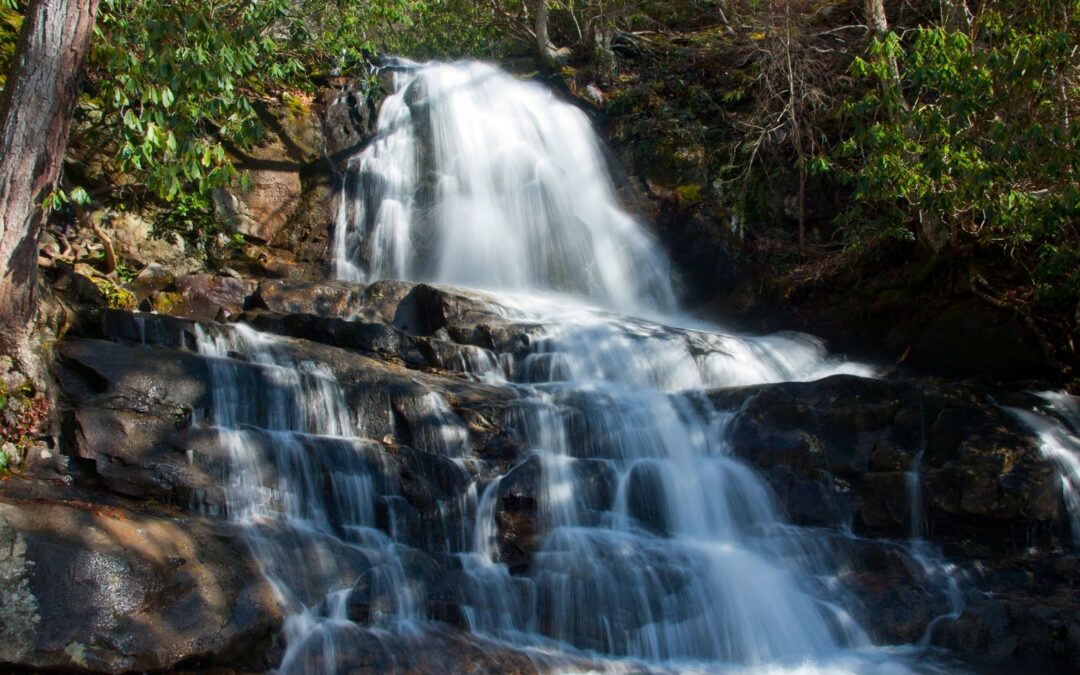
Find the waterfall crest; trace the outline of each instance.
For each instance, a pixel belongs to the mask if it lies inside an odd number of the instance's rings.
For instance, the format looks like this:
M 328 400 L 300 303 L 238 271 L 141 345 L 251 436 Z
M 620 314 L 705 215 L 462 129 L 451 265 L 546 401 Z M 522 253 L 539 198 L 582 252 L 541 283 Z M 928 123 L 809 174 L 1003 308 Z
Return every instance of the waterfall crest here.
M 336 264 L 338 278 L 364 282 L 387 278 L 435 282 L 499 290 L 554 290 L 582 295 L 621 310 L 674 308 L 668 261 L 648 232 L 619 206 L 599 143 L 584 113 L 571 105 L 559 103 L 549 91 L 536 84 L 522 82 L 488 64 L 471 62 L 455 64 L 430 64 L 395 74 L 396 92 L 383 103 L 376 140 L 350 162 L 337 225 Z

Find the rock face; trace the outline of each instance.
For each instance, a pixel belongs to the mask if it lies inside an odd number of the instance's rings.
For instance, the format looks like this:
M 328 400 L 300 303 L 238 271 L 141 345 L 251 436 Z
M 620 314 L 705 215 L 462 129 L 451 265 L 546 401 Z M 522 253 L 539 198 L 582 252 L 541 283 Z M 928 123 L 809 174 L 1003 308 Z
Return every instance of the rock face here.
M 204 659 L 245 667 L 267 667 L 281 619 L 271 588 L 243 549 L 235 545 L 239 533 L 222 524 L 195 518 L 176 519 L 176 514 L 123 502 L 101 503 L 89 495 L 56 490 L 55 486 L 21 482 L 5 488 L 0 500 L 0 578 L 3 583 L 3 642 L 0 646 L 0 664 L 64 670 L 108 671 L 155 670 Z
M 336 199 L 340 183 L 337 171 L 373 136 L 378 106 L 390 86 L 385 80 L 372 88 L 366 79 L 336 78 L 311 99 L 287 95 L 280 101 L 257 109 L 266 134 L 259 144 L 244 152 L 237 151 L 236 163 L 250 178 L 249 190 L 224 189 L 216 191 L 214 201 L 218 216 L 250 241 L 266 248 L 257 255 L 270 261 L 265 265 L 271 276 L 282 278 L 320 277 L 330 257 L 330 238 L 336 215 Z M 289 270 L 273 262 L 283 258 L 289 260 L 294 269 Z
M 542 345 L 546 326 L 516 316 L 484 294 L 425 284 L 379 282 L 371 285 L 270 281 L 255 286 L 227 276 L 174 281 L 205 305 L 204 320 L 96 309 L 57 349 L 55 369 L 59 387 L 59 456 L 29 459 L 23 475 L 0 483 L 0 666 L 112 672 L 196 668 L 265 670 L 279 663 L 283 651 L 282 610 L 229 511 L 231 454 L 214 427 L 213 363 L 195 349 L 198 334 L 226 336 L 258 328 L 282 362 L 315 365 L 332 375 L 362 437 L 352 441 L 303 435 L 298 451 L 314 476 L 365 477 L 374 494 L 371 528 L 394 533 L 395 553 L 426 623 L 420 635 L 368 630 L 394 601 L 363 556 L 329 572 L 346 591 L 344 610 L 357 627 L 334 657 L 339 671 L 522 672 L 569 667 L 482 640 L 464 631 L 477 607 L 460 551 L 472 550 L 478 503 L 490 488 L 493 557 L 507 566 L 507 584 L 527 583 L 544 543 L 544 463 L 522 447 L 520 393 L 514 386 L 480 382 L 477 374 L 512 373 Z M 918 643 L 933 622 L 932 640 L 963 655 L 1068 670 L 1077 658 L 1077 599 L 1061 591 L 1075 571 L 1066 558 L 1044 563 L 1026 557 L 1029 548 L 1057 546 L 1068 534 L 1057 477 L 1022 430 L 987 397 L 1027 406 L 1031 401 L 969 386 L 837 376 L 825 380 L 716 390 L 698 404 L 733 413 L 721 432 L 731 452 L 764 474 L 793 522 L 818 528 L 813 536 L 851 562 L 837 581 L 861 624 L 881 643 Z M 920 568 L 906 542 L 911 526 L 910 478 L 917 467 L 923 506 L 921 531 L 968 570 L 972 601 L 956 621 L 935 620 L 951 611 L 939 579 Z M 602 522 L 621 490 L 608 461 L 577 459 L 566 470 L 583 498 L 582 518 Z M 655 477 L 644 463 L 628 475 L 629 515 L 655 536 L 669 536 L 672 525 L 648 498 Z M 231 375 L 249 383 L 250 410 L 271 409 L 280 390 L 272 368 L 256 359 L 230 354 Z M 283 469 L 280 437 L 255 425 L 243 428 L 249 450 L 270 481 Z M 305 602 L 316 603 L 329 583 L 304 559 L 312 582 Z M 328 500 L 329 527 L 349 526 Z M 304 658 L 318 664 L 330 657 L 311 646 Z M 576 425 L 572 399 L 565 401 L 570 426 Z M 314 493 L 333 493 L 329 483 L 311 487 Z M 349 552 L 330 548 L 325 554 L 349 559 Z M 231 323 L 205 321 L 211 310 Z
M 180 298 L 169 306 L 157 307 L 158 311 L 164 310 L 168 313 L 195 319 L 209 321 L 236 313 L 242 309 L 247 292 L 244 282 L 239 279 L 228 276 L 212 276 L 207 273 L 180 277 L 174 281 Z
M 220 215 L 232 224 L 236 231 L 260 242 L 268 242 L 284 228 L 298 207 L 302 191 L 302 185 L 298 173 L 286 170 L 262 169 L 250 172 L 250 187 L 245 193 L 219 190 L 215 196 L 216 206 Z
M 988 399 L 990 392 L 962 386 L 881 381 L 839 376 L 813 383 L 790 383 L 715 393 L 714 400 L 723 406 L 744 400 L 731 426 L 731 446 L 736 453 L 762 469 L 795 522 L 836 527 L 850 522 L 857 531 L 880 536 L 905 536 L 910 530 L 912 509 L 908 481 L 917 475 L 925 511 L 923 527 L 937 539 L 965 547 L 1020 551 L 1033 544 L 1044 545 L 1067 533 L 1056 472 L 1043 459 L 1038 448 L 1019 424 Z
M 300 206 L 303 190 L 302 174 L 321 158 L 324 143 L 322 132 L 319 107 L 295 97 L 288 97 L 278 105 L 260 107 L 258 113 L 266 133 L 260 143 L 246 151 L 239 151 L 238 164 L 249 173 L 250 187 L 245 191 L 224 189 L 216 190 L 214 200 L 217 213 L 238 232 L 262 243 L 268 243 L 284 230 Z

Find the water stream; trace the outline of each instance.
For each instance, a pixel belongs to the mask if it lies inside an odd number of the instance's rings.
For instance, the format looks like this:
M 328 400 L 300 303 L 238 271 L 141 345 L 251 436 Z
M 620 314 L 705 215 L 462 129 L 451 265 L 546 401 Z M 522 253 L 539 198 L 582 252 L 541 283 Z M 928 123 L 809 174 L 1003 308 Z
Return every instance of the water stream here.
M 1080 399 L 1060 392 L 1043 392 L 1037 395 L 1046 402 L 1046 410 L 1010 408 L 1005 408 L 1028 427 L 1038 438 L 1043 455 L 1057 468 L 1060 477 L 1064 502 L 1068 512 L 1074 547 L 1080 547 Z
M 508 422 L 531 456 L 498 477 L 476 477 L 467 470 L 465 425 L 436 393 L 427 395 L 425 423 L 414 436 L 419 449 L 446 457 L 459 468 L 458 525 L 431 524 L 447 534 L 433 548 L 456 559 L 464 621 L 469 631 L 524 648 L 583 656 L 612 668 L 715 672 L 905 672 L 901 656 L 872 646 L 835 582 L 848 563 L 821 533 L 787 524 L 767 483 L 733 456 L 725 432 L 733 411 L 717 410 L 703 392 L 715 387 L 818 378 L 838 372 L 872 374 L 868 368 L 830 358 L 821 343 L 804 335 L 740 337 L 679 317 L 666 256 L 645 228 L 619 206 L 597 140 L 585 116 L 538 85 L 521 82 L 487 64 L 421 65 L 396 74 L 396 93 L 383 104 L 377 140 L 349 163 L 336 236 L 338 277 L 360 282 L 394 278 L 476 287 L 496 293 L 500 310 L 545 327 L 524 359 L 484 358 L 473 365 L 471 376 L 516 392 Z M 418 598 L 408 551 L 391 525 L 379 528 L 375 502 L 393 497 L 397 488 L 380 469 L 380 451 L 328 368 L 290 358 L 272 338 L 239 326 L 216 334 L 200 333 L 199 348 L 213 363 L 214 420 L 230 456 L 229 515 L 240 525 L 289 617 L 281 672 L 337 672 L 339 657 L 361 631 L 418 632 L 434 618 Z M 498 542 L 499 494 L 529 476 L 539 482 L 538 544 L 526 567 L 512 567 Z

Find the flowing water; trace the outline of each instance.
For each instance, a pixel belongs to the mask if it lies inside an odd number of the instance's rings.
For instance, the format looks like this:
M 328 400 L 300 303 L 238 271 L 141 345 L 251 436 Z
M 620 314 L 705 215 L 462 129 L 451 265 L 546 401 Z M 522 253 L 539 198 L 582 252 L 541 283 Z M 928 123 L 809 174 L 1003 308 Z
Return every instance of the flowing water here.
M 1028 427 L 1038 438 L 1043 455 L 1058 468 L 1065 505 L 1068 511 L 1074 547 L 1080 547 L 1080 399 L 1061 392 L 1043 392 L 1038 395 L 1046 402 L 1046 410 L 1010 408 L 1005 408 Z
M 469 630 L 537 653 L 583 655 L 606 668 L 712 672 L 905 672 L 900 655 L 874 648 L 852 615 L 839 578 L 848 564 L 821 533 L 787 524 L 766 482 L 732 456 L 726 428 L 734 412 L 715 408 L 705 391 L 725 386 L 817 378 L 839 372 L 871 374 L 865 367 L 828 358 L 820 342 L 805 336 L 736 337 L 678 317 L 667 259 L 647 230 L 619 207 L 598 142 L 584 114 L 535 84 L 523 83 L 486 64 L 419 65 L 396 73 L 396 93 L 383 104 L 376 141 L 349 163 L 336 236 L 338 276 L 361 282 L 398 278 L 484 288 L 497 293 L 499 312 L 543 327 L 526 356 L 510 359 L 488 355 L 467 367 L 472 377 L 515 392 L 508 423 L 531 456 L 500 476 L 482 476 L 469 470 L 466 426 L 437 392 L 422 396 L 423 424 L 413 426 L 416 449 L 444 457 L 457 495 L 442 523 L 430 523 L 429 552 L 456 558 L 455 587 Z M 420 581 L 394 517 L 379 519 L 377 503 L 392 503 L 399 489 L 381 466 L 381 445 L 369 439 L 362 413 L 349 409 L 342 386 L 327 368 L 291 357 L 279 340 L 239 327 L 199 336 L 199 348 L 212 362 L 215 426 L 230 454 L 228 514 L 240 525 L 289 617 L 281 672 L 333 672 L 361 631 L 421 633 L 434 617 L 416 595 Z M 531 480 L 539 482 L 538 549 L 523 567 L 499 547 L 499 494 Z

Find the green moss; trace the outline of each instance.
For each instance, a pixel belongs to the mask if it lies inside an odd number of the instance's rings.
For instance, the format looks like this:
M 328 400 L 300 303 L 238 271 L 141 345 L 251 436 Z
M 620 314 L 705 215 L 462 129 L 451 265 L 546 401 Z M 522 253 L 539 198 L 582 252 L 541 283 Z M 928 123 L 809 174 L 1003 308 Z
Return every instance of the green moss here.
M 107 301 L 109 308 L 114 309 L 134 310 L 137 306 L 136 298 L 131 292 L 109 279 L 101 277 L 95 277 L 91 279 L 105 297 Z
M 156 293 L 152 300 L 155 311 L 162 314 L 173 314 L 175 309 L 182 301 L 182 297 L 179 293 L 166 292 Z
M 677 186 L 676 191 L 680 204 L 686 205 L 698 203 L 704 200 L 702 185 L 696 184 L 688 184 Z
M 289 115 L 293 118 L 300 118 L 305 116 L 309 113 L 312 103 L 310 99 L 306 99 L 302 96 L 298 96 L 290 92 L 285 92 L 282 96 L 282 100 Z
M 648 164 L 643 168 L 647 178 L 658 185 L 678 190 L 683 186 L 702 183 L 707 179 L 706 152 L 703 146 L 697 145 L 682 145 L 675 139 L 665 139 L 654 148 L 653 153 L 645 160 Z M 700 196 L 700 184 L 698 187 Z

